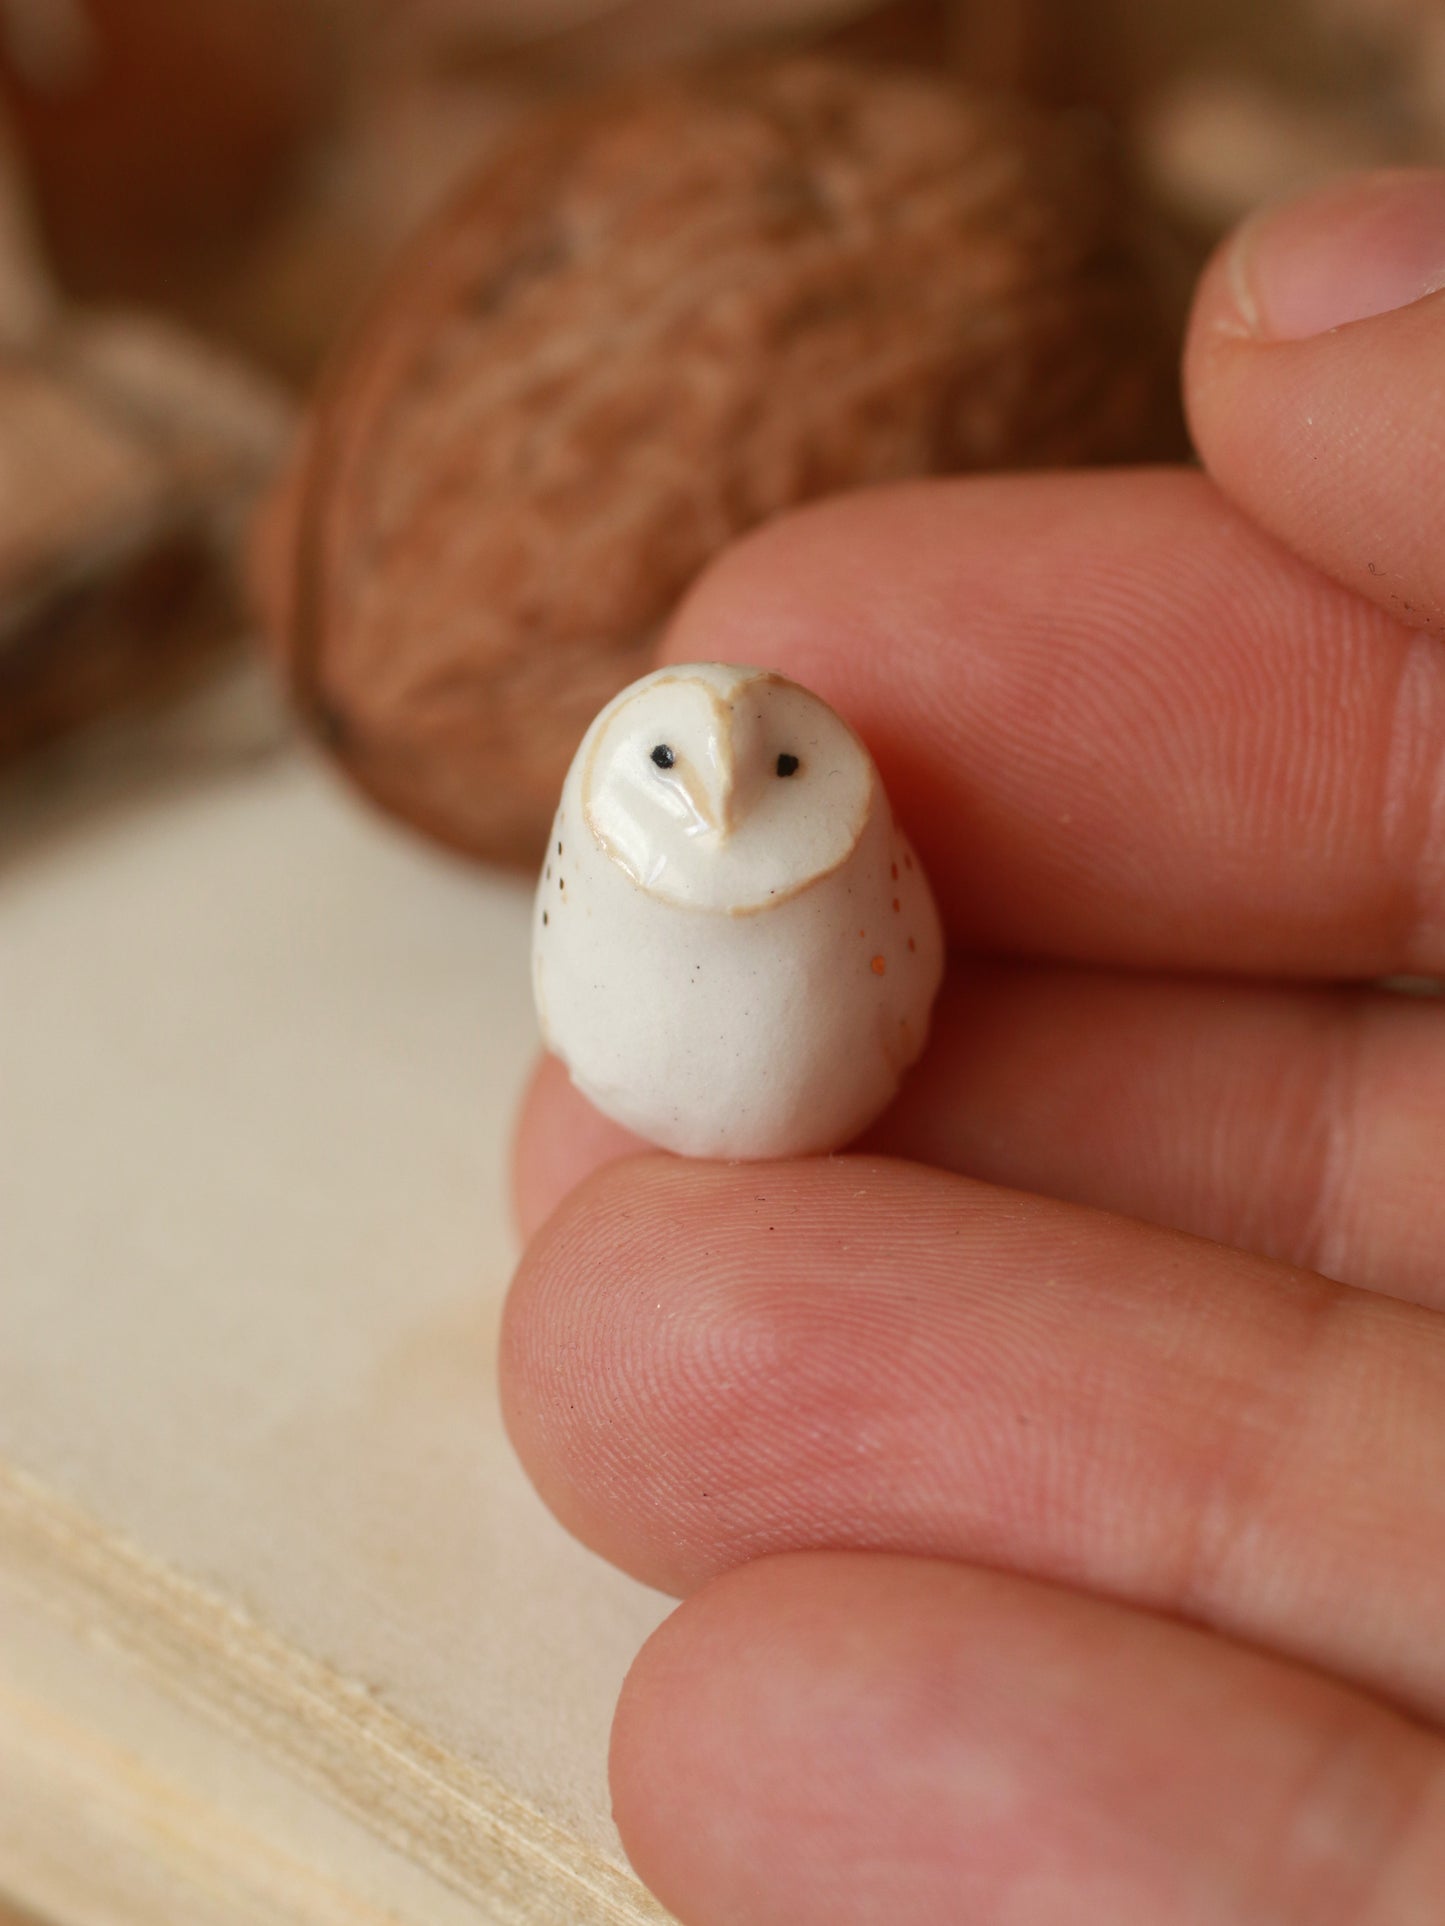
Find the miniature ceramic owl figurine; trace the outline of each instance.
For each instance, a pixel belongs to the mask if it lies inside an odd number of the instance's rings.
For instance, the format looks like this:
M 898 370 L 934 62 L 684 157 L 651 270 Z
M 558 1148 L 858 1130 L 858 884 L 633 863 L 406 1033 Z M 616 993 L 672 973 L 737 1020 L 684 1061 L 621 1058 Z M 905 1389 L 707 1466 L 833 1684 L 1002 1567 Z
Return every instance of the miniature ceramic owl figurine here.
M 595 718 L 568 772 L 538 893 L 534 921 L 534 985 L 543 1038 L 597 1108 L 657 1145 L 688 1155 L 748 1159 L 821 1152 L 846 1144 L 884 1108 L 922 1047 L 943 968 L 944 944 L 933 896 L 916 856 L 896 823 L 867 749 L 824 701 L 776 673 L 707 663 L 661 670 L 629 686 Z

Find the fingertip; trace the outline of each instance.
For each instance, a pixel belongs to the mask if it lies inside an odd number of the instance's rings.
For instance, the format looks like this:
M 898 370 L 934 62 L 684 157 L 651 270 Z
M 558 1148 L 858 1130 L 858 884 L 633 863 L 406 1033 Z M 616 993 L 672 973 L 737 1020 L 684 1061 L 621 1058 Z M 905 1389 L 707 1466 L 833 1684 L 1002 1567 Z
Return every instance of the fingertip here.
M 1408 626 L 1445 630 L 1445 584 L 1438 509 L 1438 451 L 1445 432 L 1445 389 L 1439 377 L 1445 334 L 1445 170 L 1401 169 L 1352 176 L 1253 216 L 1220 247 L 1201 278 L 1186 339 L 1184 370 L 1186 411 L 1196 448 L 1218 486 L 1260 524 L 1321 570 L 1379 604 Z
M 1211 407 L 1214 387 L 1238 363 L 1230 358 L 1230 350 L 1240 343 L 1249 343 L 1256 339 L 1237 274 L 1237 241 L 1242 229 L 1227 236 L 1209 256 L 1197 284 L 1186 329 L 1183 356 L 1183 378 L 1185 413 L 1194 447 L 1207 460 L 1206 447 L 1213 422 Z
M 951 1920 L 1108 1921 L 1435 1918 L 1440 1887 L 1445 1780 L 1435 1739 L 1385 1708 L 1314 1673 L 1173 1622 L 987 1570 L 876 1553 L 807 1552 L 760 1560 L 713 1581 L 684 1603 L 644 1646 L 621 1694 L 610 1759 L 614 1814 L 632 1863 L 664 1904 L 691 1926 L 795 1926 L 799 1924 L 933 1926 Z
M 915 1688 L 914 1671 L 938 1679 L 950 1662 L 939 1646 L 945 1613 L 957 1621 L 971 1575 L 958 1568 L 844 1551 L 764 1555 L 705 1584 L 652 1634 L 629 1670 L 614 1717 L 608 1763 L 614 1818 L 631 1862 L 652 1891 L 681 1918 L 708 1923 L 746 1919 L 753 1926 L 872 1917 L 880 1880 L 888 1889 L 888 1917 L 920 1921 L 953 1916 L 959 1900 L 959 1867 L 936 1864 L 936 1816 L 925 1807 L 900 1812 L 886 1785 L 895 1770 L 923 1780 L 934 1760 L 925 1727 L 939 1722 Z
M 562 1063 L 549 1055 L 538 1062 L 523 1100 L 514 1146 L 512 1176 L 513 1210 L 521 1241 L 527 1243 L 563 1200 L 600 1167 L 649 1149 L 643 1141 L 601 1114 L 572 1084 Z
M 569 1532 L 617 1564 L 627 1565 L 614 1535 L 589 1500 L 586 1477 L 575 1476 L 596 1457 L 588 1433 L 609 1396 L 620 1364 L 636 1350 L 635 1335 L 618 1314 L 618 1253 L 651 1234 L 666 1243 L 680 1160 L 656 1154 L 604 1157 L 584 1173 L 580 1157 L 557 1169 L 570 1181 L 548 1188 L 540 1166 L 527 1180 L 536 1186 L 528 1210 L 539 1212 L 506 1296 L 498 1342 L 497 1381 L 503 1423 L 514 1450 L 541 1498 Z M 546 1063 L 540 1067 L 528 1100 L 528 1115 L 540 1124 L 556 1099 Z
M 1303 340 L 1406 307 L 1440 289 L 1445 277 L 1445 170 L 1400 168 L 1349 175 L 1299 198 L 1264 208 L 1243 224 L 1226 252 L 1229 279 L 1245 321 L 1257 337 L 1277 341 Z
M 1445 286 L 1445 170 L 1400 168 L 1347 175 L 1306 194 L 1258 208 L 1221 242 L 1204 269 L 1194 300 L 1187 341 L 1195 350 L 1248 341 L 1265 344 L 1302 342 L 1408 307 Z

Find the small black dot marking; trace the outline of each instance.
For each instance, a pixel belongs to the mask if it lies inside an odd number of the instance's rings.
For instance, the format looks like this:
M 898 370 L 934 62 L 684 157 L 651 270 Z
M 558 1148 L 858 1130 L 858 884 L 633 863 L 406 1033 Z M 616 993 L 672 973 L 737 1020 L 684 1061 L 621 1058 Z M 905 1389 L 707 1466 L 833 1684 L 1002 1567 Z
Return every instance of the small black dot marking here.
M 542 917 L 543 926 L 547 926 L 549 922 L 549 914 L 544 910 Z
M 557 854 L 560 858 L 563 853 L 563 844 L 560 839 L 557 844 Z
M 651 752 L 651 760 L 660 769 L 669 769 L 673 767 L 676 759 L 674 752 L 671 747 L 665 744 L 658 744 Z
M 799 766 L 799 758 L 791 753 L 783 753 L 778 756 L 776 766 L 776 773 L 781 778 L 790 777 L 796 772 Z
M 559 889 L 565 892 L 565 878 L 559 877 Z

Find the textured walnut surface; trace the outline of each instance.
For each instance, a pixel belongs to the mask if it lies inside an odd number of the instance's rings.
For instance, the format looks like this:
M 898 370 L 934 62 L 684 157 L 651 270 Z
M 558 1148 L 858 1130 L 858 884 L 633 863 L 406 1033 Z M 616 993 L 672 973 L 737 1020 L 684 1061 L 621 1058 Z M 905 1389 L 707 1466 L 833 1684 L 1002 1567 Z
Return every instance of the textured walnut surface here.
M 536 849 L 570 753 L 598 705 L 642 669 L 659 626 L 711 556 L 741 532 L 793 505 L 843 488 L 921 474 L 1138 457 L 1174 447 L 1172 344 L 1111 162 L 1090 125 L 985 102 L 932 79 L 804 59 L 697 70 L 552 112 L 528 128 L 413 245 L 324 384 L 300 458 L 260 544 L 262 584 L 302 713 L 362 785 L 416 823 L 473 851 L 520 859 Z

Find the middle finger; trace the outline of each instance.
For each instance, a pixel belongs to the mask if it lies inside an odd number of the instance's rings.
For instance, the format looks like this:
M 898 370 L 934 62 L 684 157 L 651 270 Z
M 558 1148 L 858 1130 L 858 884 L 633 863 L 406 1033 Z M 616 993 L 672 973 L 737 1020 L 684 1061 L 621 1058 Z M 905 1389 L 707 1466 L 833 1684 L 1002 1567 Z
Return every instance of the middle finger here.
M 955 961 L 942 991 L 927 1052 L 865 1146 L 996 1183 L 1121 1213 L 1316 1270 L 1342 1281 L 1445 1309 L 1445 1008 L 1438 1000 L 1351 989 L 1317 989 Z M 520 1212 L 528 1234 L 591 1169 L 642 1148 L 638 1139 L 598 1115 L 551 1061 L 535 1079 L 522 1122 L 516 1161 Z
M 532 1242 L 507 1307 L 502 1382 L 509 1429 L 535 1483 L 573 1533 L 648 1582 L 680 1592 L 765 1552 L 811 1548 L 881 1549 L 995 1565 L 1187 1616 L 1333 1671 L 1445 1721 L 1445 1339 L 1437 1314 L 1179 1235 L 906 1165 L 859 1157 L 755 1167 L 688 1166 L 659 1157 L 619 1164 L 593 1178 Z

